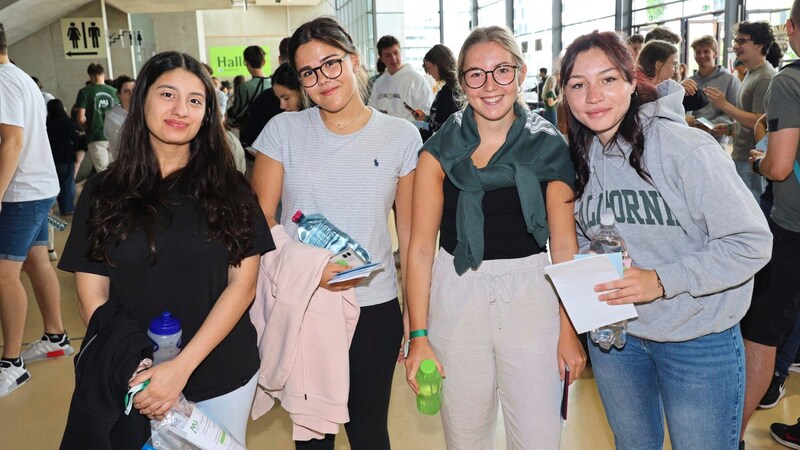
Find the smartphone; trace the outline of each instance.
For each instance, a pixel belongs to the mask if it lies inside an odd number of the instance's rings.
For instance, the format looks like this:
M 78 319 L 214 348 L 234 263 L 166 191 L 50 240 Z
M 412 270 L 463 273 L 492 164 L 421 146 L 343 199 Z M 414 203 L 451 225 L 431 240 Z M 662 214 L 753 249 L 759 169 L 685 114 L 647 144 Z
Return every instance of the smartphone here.
M 347 249 L 333 256 L 330 261 L 337 264 L 344 266 L 348 266 L 352 268 L 363 266 L 365 262 L 361 260 L 355 253 L 348 249 Z
M 697 122 L 701 124 L 710 130 L 714 130 L 715 126 L 711 121 L 706 118 L 702 117 L 700 117 L 696 118 Z
M 403 102 L 404 107 L 408 110 L 413 114 L 415 111 L 416 110 L 407 104 L 408 103 Z

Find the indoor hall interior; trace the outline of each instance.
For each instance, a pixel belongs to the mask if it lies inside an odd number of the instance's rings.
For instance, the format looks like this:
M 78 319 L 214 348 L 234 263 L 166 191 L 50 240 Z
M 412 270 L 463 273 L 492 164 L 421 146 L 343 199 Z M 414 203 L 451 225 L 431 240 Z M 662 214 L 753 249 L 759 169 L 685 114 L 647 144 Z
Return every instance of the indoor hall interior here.
M 73 356 L 29 364 L 28 368 L 32 376 L 30 381 L 10 394 L 0 399 L 0 450 L 49 450 L 58 448 L 64 429 L 74 384 Z M 591 370 L 587 369 L 584 375 L 573 383 L 569 392 L 568 418 L 562 432 L 562 450 L 610 450 L 614 448 L 613 437 L 608 425 Z M 417 412 L 414 395 L 406 384 L 404 366 L 398 365 L 395 371 L 389 417 L 389 430 L 393 447 L 397 450 L 445 450 L 445 445 L 439 416 L 426 416 Z M 787 394 L 776 408 L 756 412 L 748 428 L 746 438 L 748 450 L 778 450 L 786 448 L 775 442 L 769 434 L 769 425 L 774 422 L 794 423 L 800 413 L 800 374 L 791 373 L 786 382 Z M 292 450 L 294 446 L 291 437 L 292 424 L 287 413 L 277 405 L 266 415 L 248 424 L 247 445 L 250 449 Z M 74 275 L 56 269 L 62 292 L 62 312 L 65 327 L 76 350 L 81 347 L 86 329 L 78 314 Z M 24 339 L 25 344 L 40 338 L 42 331 L 41 317 L 27 276 L 23 273 L 22 277 L 28 296 L 28 311 Z M 498 414 L 497 435 L 497 449 L 506 449 L 502 420 L 502 414 Z M 70 228 L 56 233 L 56 250 L 60 255 Z M 336 450 L 342 450 L 349 448 L 343 427 L 337 437 Z M 664 449 L 672 449 L 667 438 Z

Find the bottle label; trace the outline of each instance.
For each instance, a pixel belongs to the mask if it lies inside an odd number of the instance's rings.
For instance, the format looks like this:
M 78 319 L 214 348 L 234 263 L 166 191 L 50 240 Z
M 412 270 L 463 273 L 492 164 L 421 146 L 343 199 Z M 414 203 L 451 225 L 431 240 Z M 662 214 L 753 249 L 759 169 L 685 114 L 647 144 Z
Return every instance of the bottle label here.
M 199 448 L 210 450 L 245 450 L 245 447 L 225 430 L 205 415 L 197 406 L 192 408 L 192 413 L 182 428 L 180 435 L 185 439 Z

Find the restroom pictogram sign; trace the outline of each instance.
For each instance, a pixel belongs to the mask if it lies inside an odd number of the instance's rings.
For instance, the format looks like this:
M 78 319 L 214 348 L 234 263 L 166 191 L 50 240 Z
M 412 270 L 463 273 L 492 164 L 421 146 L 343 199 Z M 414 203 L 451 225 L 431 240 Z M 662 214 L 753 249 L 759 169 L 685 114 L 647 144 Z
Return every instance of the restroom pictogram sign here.
M 65 59 L 100 59 L 106 57 L 106 31 L 103 25 L 103 21 L 101 17 L 93 18 L 65 18 L 61 19 L 61 34 L 64 50 Z

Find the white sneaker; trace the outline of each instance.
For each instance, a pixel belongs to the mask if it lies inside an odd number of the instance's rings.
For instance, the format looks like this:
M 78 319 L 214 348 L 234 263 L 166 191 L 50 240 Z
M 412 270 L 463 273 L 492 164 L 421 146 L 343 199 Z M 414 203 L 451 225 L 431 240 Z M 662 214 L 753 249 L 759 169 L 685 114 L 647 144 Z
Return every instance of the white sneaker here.
M 58 259 L 58 256 L 56 250 L 52 249 L 54 250 L 48 250 L 48 254 L 49 258 L 50 261 L 54 261 Z
M 7 361 L 0 361 L 0 398 L 8 394 L 23 384 L 30 380 L 31 376 L 24 366 L 17 367 Z
M 46 359 L 68 356 L 74 354 L 74 349 L 71 347 L 69 339 L 65 332 L 63 339 L 58 342 L 51 342 L 47 336 L 43 335 L 41 339 L 30 344 L 21 354 L 22 359 L 27 363 L 33 362 Z

